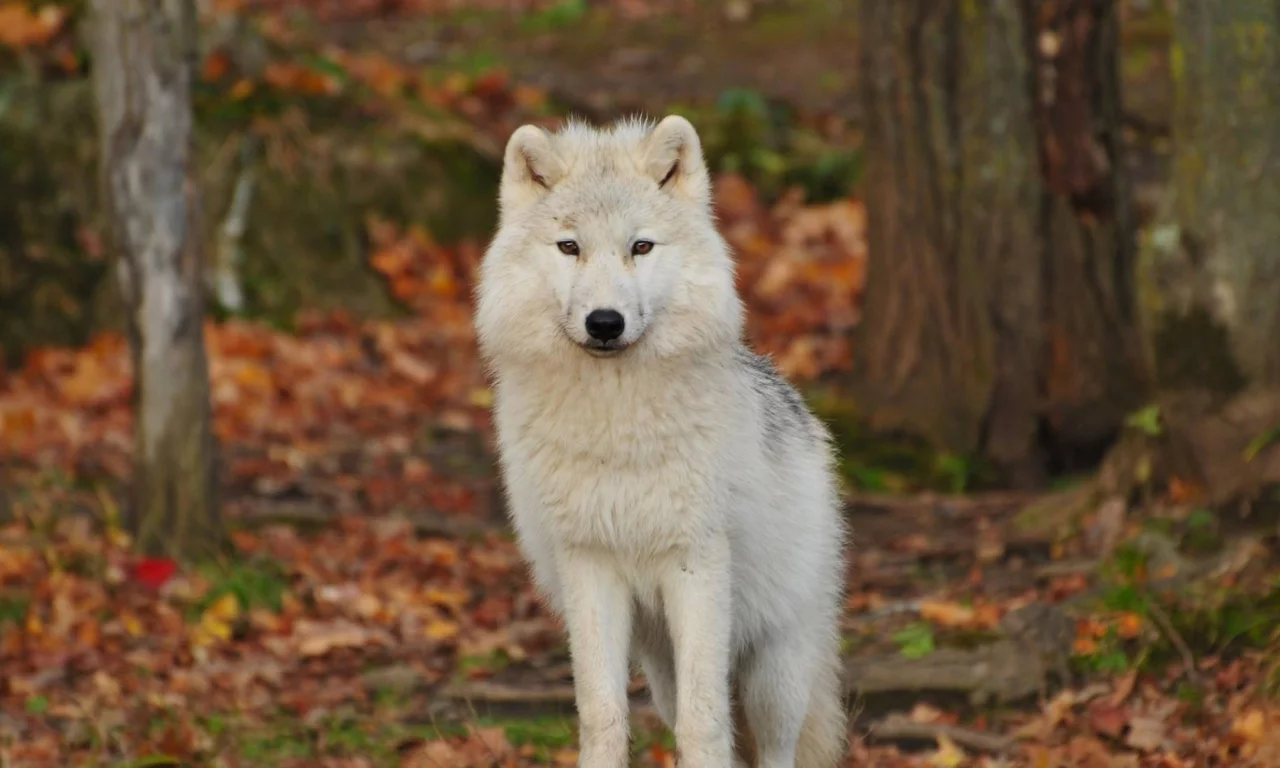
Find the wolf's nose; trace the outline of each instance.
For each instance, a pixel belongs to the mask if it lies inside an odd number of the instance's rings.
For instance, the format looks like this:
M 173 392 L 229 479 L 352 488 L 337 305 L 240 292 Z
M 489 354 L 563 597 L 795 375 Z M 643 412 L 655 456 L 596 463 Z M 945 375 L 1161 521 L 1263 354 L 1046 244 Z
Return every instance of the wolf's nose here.
M 611 341 L 621 336 L 625 326 L 625 320 L 621 313 L 611 309 L 597 309 L 589 313 L 585 320 L 585 326 L 588 333 L 592 338 L 601 341 Z

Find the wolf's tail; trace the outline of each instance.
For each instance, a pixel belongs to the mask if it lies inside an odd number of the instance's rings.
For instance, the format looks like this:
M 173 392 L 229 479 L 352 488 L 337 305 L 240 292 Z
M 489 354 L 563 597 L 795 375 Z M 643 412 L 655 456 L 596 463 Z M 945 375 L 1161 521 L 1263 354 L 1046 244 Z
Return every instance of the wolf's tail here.
M 847 748 L 848 730 L 847 715 L 844 705 L 843 664 L 839 654 L 838 643 L 833 643 L 811 696 L 810 704 L 798 743 L 796 762 L 797 768 L 833 768 L 844 763 Z

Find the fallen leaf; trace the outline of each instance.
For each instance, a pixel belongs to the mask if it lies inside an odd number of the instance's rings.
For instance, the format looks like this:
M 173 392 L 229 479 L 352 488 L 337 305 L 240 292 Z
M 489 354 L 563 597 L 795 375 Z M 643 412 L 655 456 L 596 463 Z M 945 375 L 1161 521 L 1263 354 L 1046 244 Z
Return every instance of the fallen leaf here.
M 1132 639 L 1137 637 L 1141 633 L 1144 623 L 1141 616 L 1132 612 L 1128 612 L 1121 615 L 1117 621 L 1116 626 L 1116 631 L 1119 636 L 1126 639 Z
M 1262 711 L 1256 708 L 1251 708 L 1233 719 L 1230 732 L 1232 736 L 1244 743 L 1259 744 L 1263 741 L 1266 730 L 1266 719 Z
M 439 642 L 447 642 L 455 639 L 459 632 L 459 625 L 455 622 L 443 620 L 435 620 L 427 623 L 424 629 L 424 634 L 428 639 Z
M 361 647 L 376 641 L 376 636 L 371 630 L 347 620 L 337 620 L 325 622 L 303 620 L 296 623 L 294 635 L 297 652 L 303 657 L 322 656 L 337 648 Z
M 908 716 L 909 721 L 921 723 L 931 723 L 943 721 L 945 716 L 942 711 L 923 702 L 917 702 L 913 707 Z
M 939 733 L 936 740 L 939 746 L 938 750 L 929 757 L 929 765 L 939 768 L 957 768 L 966 761 L 967 755 L 951 738 L 944 733 Z
M 1108 700 L 1112 707 L 1117 707 L 1121 704 L 1130 696 L 1134 689 L 1138 675 L 1137 670 L 1130 670 L 1123 675 L 1116 681 L 1114 689 Z
M 405 755 L 400 762 L 401 768 L 442 768 L 446 766 L 463 766 L 459 752 L 448 740 L 438 739 L 420 744 Z
M 929 600 L 921 600 L 919 608 L 921 617 L 930 622 L 941 626 L 953 628 L 969 626 L 975 622 L 976 616 L 975 610 L 971 607 L 952 602 Z
M 54 4 L 43 5 L 37 9 L 30 8 L 26 2 L 8 2 L 0 6 L 0 45 L 16 48 L 38 47 L 43 45 L 53 38 L 62 28 L 69 15 L 68 9 Z
M 577 749 L 566 748 L 557 750 L 552 753 L 552 764 L 566 768 L 571 768 L 578 765 L 580 754 Z M 657 764 L 664 767 L 672 758 L 660 744 L 655 743 L 651 748 L 651 754 Z
M 219 641 L 229 640 L 232 633 L 232 622 L 240 615 L 240 605 L 234 593 L 227 593 L 216 600 L 202 613 L 199 623 L 191 630 L 191 641 L 197 647 L 207 647 Z
M 1118 738 L 1129 721 L 1129 714 L 1125 708 L 1111 705 L 1104 701 L 1095 701 L 1088 707 L 1088 723 L 1093 729 L 1111 738 Z
M 1144 715 L 1130 718 L 1129 723 L 1129 728 L 1124 741 L 1126 745 L 1144 752 L 1150 752 L 1159 748 L 1164 742 L 1166 735 L 1165 723 L 1161 719 Z

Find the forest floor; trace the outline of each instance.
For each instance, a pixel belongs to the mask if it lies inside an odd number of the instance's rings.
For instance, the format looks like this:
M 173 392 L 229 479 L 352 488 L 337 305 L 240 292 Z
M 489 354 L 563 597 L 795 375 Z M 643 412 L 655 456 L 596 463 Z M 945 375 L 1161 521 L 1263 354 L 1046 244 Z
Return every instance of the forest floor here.
M 122 526 L 131 451 L 130 374 L 124 342 L 109 332 L 78 348 L 35 348 L 0 383 L 0 766 L 511 766 L 576 764 L 576 732 L 564 634 L 534 594 L 502 513 L 491 453 L 490 394 L 475 358 L 469 299 L 480 241 L 436 242 L 424 229 L 369 217 L 367 267 L 405 311 L 396 319 L 367 319 L 339 311 L 303 312 L 284 328 L 248 319 L 210 320 L 206 325 L 226 509 L 235 551 L 218 562 L 182 563 L 139 555 Z M 911 447 L 867 445 L 831 387 L 849 363 L 866 259 L 864 210 L 856 194 L 814 204 L 790 195 L 766 199 L 746 177 L 722 171 L 715 193 L 720 222 L 738 257 L 754 345 L 773 355 L 840 437 L 853 543 L 846 577 L 845 650 L 852 719 L 850 766 L 1267 766 L 1280 764 L 1280 561 L 1276 499 L 1245 510 L 1205 508 L 1195 483 L 1175 477 L 1135 484 L 1135 493 L 1097 497 L 1092 477 L 1065 478 L 1039 496 L 979 489 L 981 472 L 963 459 Z M 326 98 L 356 80 L 375 94 L 371 116 L 404 118 L 405 95 L 461 118 L 479 144 L 498 142 L 511 125 L 554 103 L 601 114 L 677 101 L 704 102 L 744 83 L 796 107 L 811 124 L 857 117 L 842 4 L 803 0 L 804 13 L 782 16 L 761 2 L 746 23 L 728 23 L 732 4 L 652 3 L 533 3 L 519 14 L 493 8 L 386 17 L 392 2 L 307 0 L 320 20 L 294 27 L 268 16 L 272 45 L 327 51 L 323 67 L 309 54 L 276 62 L 246 87 L 215 53 L 203 79 L 232 95 L 271 91 Z M 673 766 L 673 741 L 647 705 L 642 677 L 633 680 L 635 766 Z M 453 73 L 440 80 L 414 76 L 420 67 Z M 1138 414 L 1131 431 L 1153 432 L 1150 416 Z M 259 2 L 272 14 L 304 2 Z M 1163 86 L 1142 91 L 1157 112 Z M 1137 56 L 1134 71 L 1160 68 Z

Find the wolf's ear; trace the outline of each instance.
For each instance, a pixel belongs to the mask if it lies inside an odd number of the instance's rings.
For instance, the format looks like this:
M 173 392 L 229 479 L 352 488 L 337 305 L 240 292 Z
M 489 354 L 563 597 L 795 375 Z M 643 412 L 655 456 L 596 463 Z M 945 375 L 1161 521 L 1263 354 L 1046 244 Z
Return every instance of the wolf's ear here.
M 656 125 L 646 140 L 644 160 L 644 170 L 661 188 L 704 203 L 710 200 L 709 176 L 702 153 L 701 144 L 696 131 L 688 120 L 678 115 L 669 115 Z
M 552 145 L 550 135 L 540 127 L 530 124 L 526 124 L 517 129 L 508 140 L 504 154 L 504 163 L 500 189 L 500 206 L 506 210 L 514 209 L 535 201 L 550 190 L 565 174 L 564 164 Z

